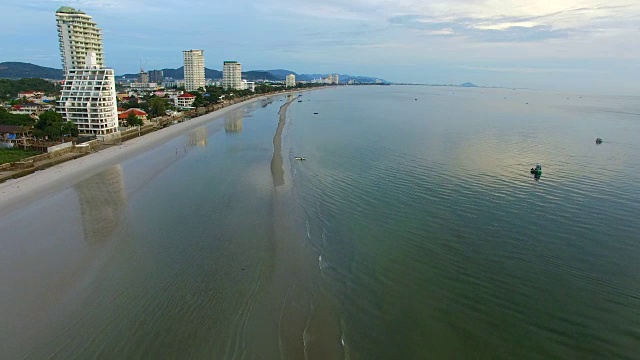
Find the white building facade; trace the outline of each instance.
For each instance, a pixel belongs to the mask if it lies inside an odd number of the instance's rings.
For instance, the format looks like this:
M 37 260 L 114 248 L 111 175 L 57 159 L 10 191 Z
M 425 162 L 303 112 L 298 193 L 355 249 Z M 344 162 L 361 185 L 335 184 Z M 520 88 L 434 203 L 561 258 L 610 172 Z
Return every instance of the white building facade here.
M 204 50 L 187 50 L 183 51 L 184 61 L 184 69 L 185 91 L 197 91 L 201 88 L 206 88 L 205 71 Z
M 294 74 L 290 74 L 286 76 L 285 83 L 286 87 L 295 87 L 296 85 L 296 79 Z
M 104 55 L 102 37 L 102 31 L 93 20 L 91 16 L 87 15 L 83 12 L 70 7 L 63 6 L 56 11 L 56 16 L 58 33 L 63 69 L 63 74 L 67 74 L 72 69 L 80 69 L 85 67 L 85 59 L 90 53 L 94 53 L 97 65 L 100 67 L 104 67 Z
M 245 80 L 242 80 L 242 90 L 251 90 L 249 91 L 255 92 L 255 82 L 249 82 Z
M 115 84 L 114 69 L 104 69 L 97 65 L 95 55 L 88 54 L 85 67 L 80 69 L 69 69 L 63 85 L 57 110 L 65 120 L 70 121 L 76 124 L 80 135 L 96 136 L 100 140 L 105 140 L 119 135 L 118 128 L 118 117 Z
M 101 140 L 105 140 L 119 136 L 117 107 L 114 69 L 104 69 L 104 58 L 102 40 L 102 33 L 90 16 L 82 12 L 69 7 L 61 7 L 56 13 L 60 48 L 65 78 L 62 87 L 60 98 L 57 104 L 57 110 L 65 120 L 75 123 L 78 128 L 79 134 L 84 135 L 94 136 Z
M 236 61 L 225 61 L 223 64 L 223 89 L 231 89 L 242 90 L 242 69 L 241 64 Z

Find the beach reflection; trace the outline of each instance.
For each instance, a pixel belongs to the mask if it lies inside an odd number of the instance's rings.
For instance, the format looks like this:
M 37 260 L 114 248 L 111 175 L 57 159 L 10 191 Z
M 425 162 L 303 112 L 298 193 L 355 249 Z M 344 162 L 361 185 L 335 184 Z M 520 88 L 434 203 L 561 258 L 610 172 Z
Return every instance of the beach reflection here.
M 202 126 L 189 133 L 188 137 L 189 145 L 192 146 L 204 147 L 207 146 L 208 136 L 208 132 L 207 127 L 203 126 Z
M 235 111 L 226 117 L 224 122 L 225 128 L 225 132 L 230 133 L 238 133 L 242 132 L 243 126 L 243 111 Z
M 120 165 L 116 165 L 104 171 L 80 182 L 74 186 L 74 190 L 78 193 L 84 236 L 86 242 L 92 244 L 104 243 L 109 239 L 116 228 L 121 218 L 123 210 L 127 206 L 127 201 L 122 168 Z

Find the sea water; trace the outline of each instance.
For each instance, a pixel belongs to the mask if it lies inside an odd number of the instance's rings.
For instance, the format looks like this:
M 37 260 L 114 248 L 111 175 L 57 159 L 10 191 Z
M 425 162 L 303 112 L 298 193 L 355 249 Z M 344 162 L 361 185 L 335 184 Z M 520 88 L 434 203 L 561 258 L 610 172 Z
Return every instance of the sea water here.
M 0 219 L 0 354 L 2 358 L 260 358 L 441 359 L 446 358 L 537 359 L 560 358 L 635 358 L 640 348 L 640 221 L 640 98 L 562 94 L 536 90 L 392 86 L 353 86 L 286 95 L 256 102 L 76 183 L 59 192 L 27 204 Z M 544 172 L 538 180 L 528 170 L 540 162 Z

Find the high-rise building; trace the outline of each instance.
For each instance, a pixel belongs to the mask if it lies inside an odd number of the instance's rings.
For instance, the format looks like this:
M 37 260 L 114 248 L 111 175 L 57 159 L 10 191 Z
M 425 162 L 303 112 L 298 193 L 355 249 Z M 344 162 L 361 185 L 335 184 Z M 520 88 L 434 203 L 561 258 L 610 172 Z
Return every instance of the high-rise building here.
M 223 66 L 223 89 L 231 89 L 242 90 L 242 69 L 241 64 L 236 61 L 224 61 Z
M 118 131 L 118 118 L 115 85 L 115 79 L 114 70 L 101 68 L 97 63 L 96 54 L 90 53 L 86 58 L 83 68 L 75 69 L 69 69 L 62 87 L 60 98 L 58 102 L 57 110 L 66 121 L 71 121 L 77 125 L 79 134 L 94 136 L 101 140 L 105 140 L 110 137 L 117 137 Z
M 335 74 L 334 77 L 334 82 L 335 84 L 339 84 L 339 74 Z
M 184 59 L 184 68 L 185 90 L 188 91 L 196 91 L 206 86 L 205 75 L 204 50 L 187 50 L 183 51 Z
M 87 15 L 83 12 L 67 6 L 62 6 L 56 12 L 58 35 L 62 60 L 63 72 L 66 76 L 70 69 L 80 69 L 85 67 L 85 60 L 89 53 L 94 53 L 97 64 L 100 68 L 104 66 L 104 54 L 102 40 L 102 31 L 93 20 L 91 16 Z
M 115 80 L 114 69 L 104 69 L 104 56 L 102 46 L 102 33 L 90 16 L 82 12 L 69 7 L 61 7 L 56 13 L 59 41 L 65 79 L 57 105 L 57 109 L 66 121 L 71 121 L 77 125 L 79 133 L 83 135 L 91 135 L 103 140 L 118 134 L 118 118 L 115 87 Z
M 296 79 L 294 74 L 290 74 L 286 76 L 286 78 L 285 83 L 286 87 L 295 87 L 296 85 Z
M 144 84 L 148 84 L 150 81 L 149 77 L 150 79 L 149 73 L 148 73 L 143 70 L 142 69 L 139 75 L 139 83 Z
M 150 82 L 159 84 L 163 82 L 164 81 L 163 70 L 153 70 L 149 71 L 149 80 Z

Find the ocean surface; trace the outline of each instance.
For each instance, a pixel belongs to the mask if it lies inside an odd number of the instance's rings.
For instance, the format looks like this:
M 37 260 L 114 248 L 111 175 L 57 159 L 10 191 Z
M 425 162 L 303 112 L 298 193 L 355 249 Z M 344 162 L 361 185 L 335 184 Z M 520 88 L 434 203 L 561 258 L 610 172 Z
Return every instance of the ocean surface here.
M 640 97 L 586 96 L 529 90 L 432 87 L 381 86 L 334 88 L 262 100 L 77 182 L 0 218 L 0 358 L 55 359 L 551 359 L 637 359 L 640 354 Z M 541 162 L 543 175 L 535 180 L 528 169 Z

